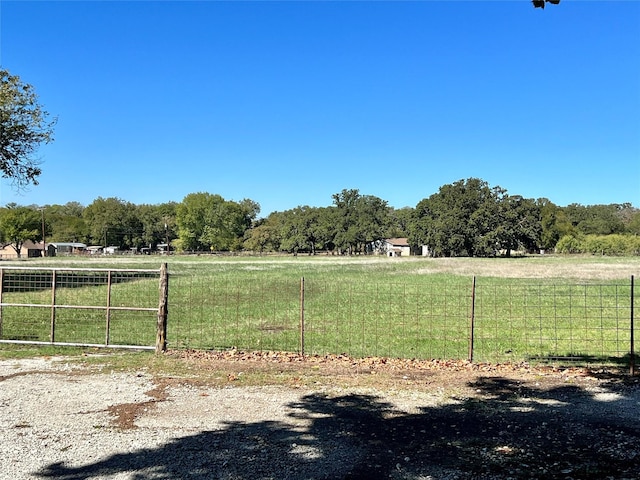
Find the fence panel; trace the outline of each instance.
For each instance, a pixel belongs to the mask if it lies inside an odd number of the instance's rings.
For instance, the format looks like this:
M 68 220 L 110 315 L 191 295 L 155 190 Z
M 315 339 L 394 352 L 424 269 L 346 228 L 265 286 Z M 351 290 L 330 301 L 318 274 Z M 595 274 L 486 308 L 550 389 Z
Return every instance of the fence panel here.
M 73 345 L 112 346 L 148 348 L 155 343 L 158 302 L 158 270 L 126 270 L 23 267 L 1 267 L 0 272 L 0 343 L 43 343 Z
M 475 332 L 475 357 L 479 360 L 503 361 L 514 360 L 573 360 L 605 362 L 621 360 L 628 361 L 630 331 L 631 285 L 599 284 L 511 284 L 483 285 L 480 281 L 477 288 Z
M 168 302 L 167 346 L 174 348 L 298 351 L 309 354 L 346 354 L 357 357 L 372 356 L 430 359 L 471 359 L 488 362 L 570 360 L 580 363 L 629 363 L 632 349 L 632 315 L 638 315 L 640 299 L 633 293 L 633 282 L 575 283 L 504 279 L 458 279 L 430 276 L 419 282 L 338 282 L 324 280 L 257 276 L 244 279 L 186 274 L 172 274 Z M 0 342 L 29 342 L 154 348 L 159 316 L 158 270 L 57 269 L 18 267 L 0 267 Z
M 472 357 L 479 361 L 572 360 L 577 363 L 602 362 L 629 363 L 632 286 L 628 283 L 578 284 L 482 279 L 474 290 L 473 279 L 445 280 L 433 276 L 422 283 L 387 282 L 383 283 L 321 281 L 308 279 L 274 280 L 266 276 L 260 280 L 216 279 L 186 275 L 173 275 L 170 289 L 168 333 L 169 346 L 173 348 L 269 350 L 300 351 L 302 344 L 306 354 L 348 354 L 356 357 L 373 356 L 432 359 L 466 359 Z
M 299 344 L 300 290 L 299 279 L 292 281 L 269 281 L 261 282 L 253 280 L 240 281 L 190 275 L 172 274 L 169 292 L 169 318 L 167 328 L 167 339 L 169 348 L 219 349 L 236 348 L 240 349 L 296 351 Z
M 468 323 L 470 309 L 469 282 L 425 285 L 398 283 L 370 284 L 366 283 L 343 283 L 315 282 L 306 280 L 305 285 L 305 343 L 307 352 L 316 354 L 331 353 L 346 353 L 355 357 L 370 356 L 417 358 L 457 358 L 466 356 Z

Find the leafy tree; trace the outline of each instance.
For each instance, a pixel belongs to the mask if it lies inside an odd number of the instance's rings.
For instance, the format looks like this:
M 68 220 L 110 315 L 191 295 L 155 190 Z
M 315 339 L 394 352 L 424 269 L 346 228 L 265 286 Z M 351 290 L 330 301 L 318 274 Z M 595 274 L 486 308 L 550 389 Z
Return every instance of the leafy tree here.
M 153 205 L 145 204 L 136 206 L 135 214 L 142 228 L 140 235 L 140 244 L 146 247 L 155 248 L 158 244 L 170 242 L 176 237 L 175 228 L 175 214 L 177 203 L 173 202 L 163 203 L 164 204 Z
M 14 250 L 19 258 L 21 258 L 21 250 L 25 241 L 29 240 L 36 242 L 42 240 L 42 227 L 41 212 L 32 208 L 26 207 L 22 207 L 11 204 L 0 211 L 0 238 L 5 245 L 10 245 Z
M 53 139 L 53 130 L 56 120 L 49 120 L 49 115 L 38 102 L 38 98 L 32 86 L 21 81 L 20 77 L 10 74 L 8 70 L 0 69 L 0 169 L 3 177 L 12 179 L 15 185 L 21 188 L 31 184 L 38 185 L 37 179 L 41 172 L 38 159 L 33 156 L 42 143 L 50 143 Z
M 437 193 L 418 203 L 415 210 L 409 241 L 413 246 L 426 245 L 434 256 L 492 256 L 503 250 L 507 256 L 515 249 L 523 247 L 530 250 L 538 246 L 541 228 L 539 208 L 534 201 L 517 196 L 509 196 L 506 191 L 500 187 L 490 187 L 485 181 L 475 178 L 471 178 L 442 186 Z
M 265 221 L 258 224 L 245 233 L 244 248 L 251 251 L 257 252 L 261 254 L 267 251 L 275 251 L 279 249 L 279 236 L 276 228 Z
M 564 210 L 569 220 L 578 232 L 587 235 L 591 234 L 596 235 L 604 235 L 616 233 L 623 233 L 625 230 L 625 224 L 621 213 L 628 204 L 593 205 L 585 206 L 576 203 L 566 206 Z
M 640 210 L 631 216 L 631 217 L 627 226 L 627 230 L 631 233 L 635 235 L 640 235 Z
M 259 210 L 259 206 L 256 202 L 246 199 L 240 202 L 227 201 L 221 196 L 202 192 L 187 195 L 176 208 L 176 221 L 181 247 L 186 250 L 218 250 L 222 251 L 231 250 L 237 250 L 241 248 L 245 233 L 249 229 Z
M 136 205 L 114 197 L 106 198 L 99 197 L 84 209 L 83 216 L 89 227 L 90 240 L 93 244 L 108 246 L 118 246 L 121 250 L 144 245 L 141 240 L 142 226 L 136 214 Z
M 389 213 L 387 202 L 377 197 L 369 195 L 362 196 L 357 189 L 345 189 L 338 193 L 333 195 L 335 210 L 335 234 L 334 241 L 337 248 L 350 254 L 365 251 L 368 244 L 384 239 L 389 223 Z
M 534 200 L 530 199 L 526 199 L 520 196 L 510 196 L 506 195 L 499 200 L 499 209 L 501 213 L 497 226 L 500 250 L 503 250 L 506 256 L 510 256 L 512 251 L 518 249 L 523 249 L 529 252 L 536 251 L 539 247 L 542 228 L 540 218 L 540 209 Z
M 315 255 L 317 249 L 326 247 L 333 237 L 333 230 L 328 228 L 329 223 L 323 218 L 327 212 L 322 208 L 304 206 L 300 206 L 293 209 L 281 213 L 284 220 L 281 231 L 281 248 L 291 252 L 306 251 L 311 255 Z
M 401 238 L 408 237 L 410 231 L 414 210 L 412 207 L 404 207 L 400 209 L 389 208 L 389 220 L 390 224 L 385 237 L 390 238 Z
M 434 256 L 465 256 L 494 254 L 498 247 L 498 238 L 494 232 L 497 208 L 494 194 L 485 181 L 473 178 L 440 187 L 439 192 L 419 202 L 415 209 L 413 227 L 409 241 L 414 245 L 427 245 Z
M 64 205 L 48 205 L 44 207 L 44 214 L 47 239 L 51 242 L 87 242 L 89 238 L 89 227 L 83 216 L 84 207 L 77 202 L 69 202 Z
M 553 250 L 560 239 L 565 236 L 570 235 L 575 232 L 575 228 L 571 224 L 564 210 L 560 207 L 556 205 L 546 198 L 541 198 L 536 201 L 538 207 L 540 211 L 540 222 L 541 226 L 540 239 L 540 247 L 549 251 Z

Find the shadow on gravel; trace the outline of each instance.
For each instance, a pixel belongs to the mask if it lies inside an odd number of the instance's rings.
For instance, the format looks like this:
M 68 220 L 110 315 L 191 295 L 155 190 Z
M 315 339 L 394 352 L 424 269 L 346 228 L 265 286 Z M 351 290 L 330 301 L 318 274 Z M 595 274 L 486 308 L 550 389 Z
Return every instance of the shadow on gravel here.
M 145 449 L 115 455 L 77 468 L 53 463 L 37 476 L 65 480 L 104 478 L 126 474 L 132 479 L 378 479 L 386 478 L 405 479 L 640 479 L 640 421 L 637 397 L 625 394 L 639 387 L 612 383 L 594 395 L 571 385 L 547 389 L 494 377 L 484 377 L 471 384 L 479 397 L 454 399 L 453 403 L 437 407 L 426 407 L 417 413 L 399 412 L 376 396 L 358 395 L 331 397 L 319 394 L 308 395 L 290 406 L 292 417 L 308 419 L 308 427 L 302 429 L 280 422 L 230 423 L 223 429 L 177 439 L 156 449 Z

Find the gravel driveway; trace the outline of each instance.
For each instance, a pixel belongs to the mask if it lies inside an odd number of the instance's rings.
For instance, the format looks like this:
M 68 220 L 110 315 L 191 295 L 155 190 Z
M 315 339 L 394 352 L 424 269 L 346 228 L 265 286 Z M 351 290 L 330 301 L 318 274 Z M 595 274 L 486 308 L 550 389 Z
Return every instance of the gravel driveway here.
M 0 479 L 382 479 L 518 479 L 530 478 L 587 479 L 640 479 L 640 386 L 608 377 L 545 377 L 532 373 L 516 375 L 473 373 L 453 385 L 442 386 L 432 376 L 416 389 L 341 388 L 324 385 L 312 388 L 199 385 L 184 379 L 152 377 L 145 372 L 117 373 L 92 371 L 60 358 L 0 360 Z

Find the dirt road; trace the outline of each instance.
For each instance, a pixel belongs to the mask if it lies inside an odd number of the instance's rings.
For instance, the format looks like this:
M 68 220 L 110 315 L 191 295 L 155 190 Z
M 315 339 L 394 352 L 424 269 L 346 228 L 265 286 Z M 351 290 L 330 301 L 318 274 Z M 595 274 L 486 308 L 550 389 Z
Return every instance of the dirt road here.
M 216 368 L 229 372 L 224 384 L 210 384 L 191 378 L 153 376 L 146 371 L 116 372 L 81 365 L 63 358 L 0 360 L 0 479 L 381 479 L 640 479 L 640 385 L 609 373 L 553 372 L 544 370 L 475 368 L 409 369 L 393 373 L 394 382 L 341 382 L 340 375 L 356 376 L 352 367 L 335 368 L 334 380 L 317 381 L 312 385 L 245 386 L 233 379 L 234 373 L 257 366 L 200 358 L 196 365 L 218 361 Z M 357 368 L 357 374 L 370 377 L 383 367 Z M 332 367 L 322 364 L 313 371 Z

